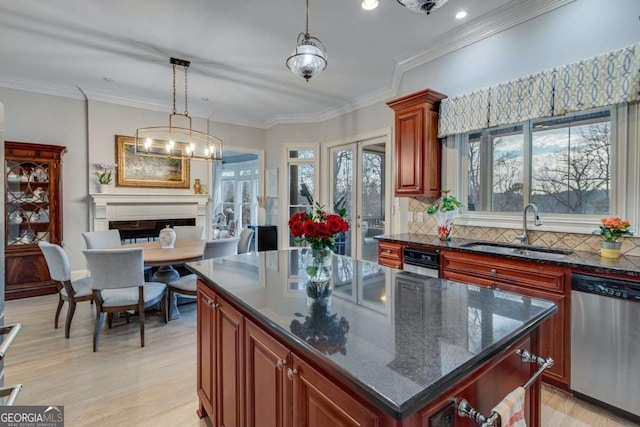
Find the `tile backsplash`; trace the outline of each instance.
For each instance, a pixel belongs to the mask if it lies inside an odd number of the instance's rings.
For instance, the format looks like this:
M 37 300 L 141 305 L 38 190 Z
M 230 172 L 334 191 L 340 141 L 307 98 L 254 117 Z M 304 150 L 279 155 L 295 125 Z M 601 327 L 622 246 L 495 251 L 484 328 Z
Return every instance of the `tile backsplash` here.
M 600 237 L 588 234 L 568 233 L 536 231 L 535 229 L 528 229 L 529 244 L 540 246 L 554 247 L 566 249 L 597 252 L 600 248 Z M 490 241 L 510 243 L 517 243 L 515 236 L 522 233 L 521 229 L 466 226 L 458 225 L 454 222 L 453 226 L 452 237 L 464 238 L 474 240 Z M 409 233 L 437 235 L 435 218 L 428 216 L 426 211 L 430 203 L 429 199 L 418 199 L 412 198 L 409 202 L 409 212 L 413 213 L 414 221 L 408 222 L 408 229 Z M 621 252 L 626 255 L 640 256 L 640 237 L 622 238 L 622 245 Z M 419 212 L 424 214 L 424 222 L 416 221 Z

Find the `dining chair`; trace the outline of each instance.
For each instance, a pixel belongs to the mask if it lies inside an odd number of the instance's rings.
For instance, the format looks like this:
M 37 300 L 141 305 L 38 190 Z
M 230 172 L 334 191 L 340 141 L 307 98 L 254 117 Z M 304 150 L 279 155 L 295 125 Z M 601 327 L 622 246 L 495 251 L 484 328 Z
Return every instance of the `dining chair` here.
M 143 248 L 126 248 L 124 249 L 89 249 L 83 251 L 87 261 L 92 280 L 93 295 L 96 303 L 96 319 L 93 340 L 93 351 L 97 353 L 100 334 L 105 313 L 113 313 L 138 310 L 141 346 L 144 347 L 144 331 L 145 309 L 160 302 L 165 324 L 168 320 L 168 315 L 166 299 L 166 284 L 158 282 L 145 282 L 143 272 Z
M 174 226 L 173 228 L 176 235 L 176 240 L 197 239 L 202 239 L 202 236 L 204 228 L 203 226 Z
M 82 235 L 85 241 L 87 249 L 112 249 L 122 245 L 121 236 L 119 230 L 115 229 L 108 229 L 110 230 L 87 232 L 83 232 Z M 151 266 L 145 266 L 144 269 L 145 277 L 151 279 L 152 268 Z
M 211 259 L 236 254 L 240 237 L 235 237 L 223 239 L 213 240 L 205 242 L 205 247 L 202 259 Z M 173 281 L 168 284 L 169 308 L 173 314 L 173 304 L 175 304 L 175 294 L 179 294 L 192 296 L 196 296 L 197 286 L 197 274 L 188 274 Z
M 86 277 L 73 281 L 71 279 L 71 271 L 69 259 L 64 251 L 60 246 L 48 242 L 40 241 L 38 245 L 43 254 L 52 280 L 56 281 L 56 286 L 58 290 L 59 300 L 55 316 L 54 329 L 58 329 L 59 316 L 65 301 L 69 303 L 65 325 L 65 338 L 68 339 L 70 335 L 70 327 L 75 311 L 77 302 L 86 301 L 92 301 L 93 297 L 90 277 Z
M 119 230 L 115 229 L 111 229 L 109 230 L 99 231 L 83 232 L 82 235 L 85 241 L 87 249 L 104 249 L 116 247 L 122 244 Z
M 248 228 L 244 228 L 241 232 L 239 237 L 239 241 L 237 247 L 237 254 L 248 253 L 251 240 L 254 234 L 254 230 Z

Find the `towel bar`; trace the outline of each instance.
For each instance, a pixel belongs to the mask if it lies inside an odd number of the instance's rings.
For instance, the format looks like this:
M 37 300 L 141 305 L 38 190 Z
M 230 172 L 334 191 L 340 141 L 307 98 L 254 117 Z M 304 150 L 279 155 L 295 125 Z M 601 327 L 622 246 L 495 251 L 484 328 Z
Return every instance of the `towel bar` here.
M 20 331 L 22 328 L 22 324 L 16 323 L 17 324 L 7 325 L 0 327 L 0 335 L 7 335 L 3 340 L 0 346 L 0 360 L 2 360 Z
M 477 411 L 464 399 L 461 399 L 457 406 L 458 412 L 458 416 L 471 418 L 476 421 L 480 427 L 488 427 L 495 426 L 500 416 L 494 412 L 488 417 Z M 552 358 L 543 358 L 535 355 L 524 349 L 519 349 L 515 352 L 521 357 L 521 362 L 536 363 L 541 366 L 528 381 L 522 387 L 526 389 L 530 387 L 546 369 L 552 366 L 554 362 Z

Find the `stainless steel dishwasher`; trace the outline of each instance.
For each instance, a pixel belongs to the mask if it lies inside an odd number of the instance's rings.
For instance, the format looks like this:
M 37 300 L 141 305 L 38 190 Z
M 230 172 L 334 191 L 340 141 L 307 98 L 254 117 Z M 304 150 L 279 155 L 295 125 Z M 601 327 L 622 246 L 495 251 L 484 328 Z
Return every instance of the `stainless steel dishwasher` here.
M 640 420 L 640 283 L 623 280 L 573 273 L 572 278 L 571 387 L 577 396 L 598 401 L 614 408 L 636 421 Z

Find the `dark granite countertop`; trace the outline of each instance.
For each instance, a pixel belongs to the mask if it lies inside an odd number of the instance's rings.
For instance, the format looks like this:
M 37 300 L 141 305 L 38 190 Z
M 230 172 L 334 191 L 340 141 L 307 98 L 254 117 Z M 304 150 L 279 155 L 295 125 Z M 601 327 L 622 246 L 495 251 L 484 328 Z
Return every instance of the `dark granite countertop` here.
M 334 290 L 328 310 L 316 303 L 308 305 L 305 289 L 307 278 L 304 268 L 305 250 L 284 250 L 243 254 L 185 264 L 212 287 L 215 292 L 239 306 L 290 345 L 294 351 L 339 374 L 373 404 L 398 420 L 402 420 L 427 404 L 476 368 L 529 332 L 558 310 L 556 306 L 548 301 L 525 297 L 521 295 L 421 276 L 341 256 L 334 255 L 332 261 Z M 302 336 L 322 336 L 326 334 L 326 340 L 305 340 Z
M 640 277 L 640 257 L 634 256 L 622 256 L 617 259 L 602 258 L 597 252 L 575 251 L 568 255 L 550 254 L 542 252 L 526 251 L 519 253 L 512 252 L 506 253 L 498 248 L 494 250 L 477 249 L 472 247 L 464 247 L 463 245 L 478 241 L 453 237 L 450 241 L 440 241 L 437 236 L 409 233 L 404 234 L 382 235 L 374 237 L 379 240 L 424 246 L 435 250 L 451 250 L 461 252 L 490 255 L 499 257 L 533 261 L 544 264 L 544 263 L 567 266 L 575 269 L 590 270 L 595 273 L 599 272 L 617 274 L 622 274 Z

